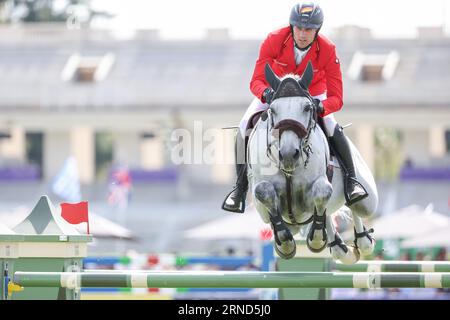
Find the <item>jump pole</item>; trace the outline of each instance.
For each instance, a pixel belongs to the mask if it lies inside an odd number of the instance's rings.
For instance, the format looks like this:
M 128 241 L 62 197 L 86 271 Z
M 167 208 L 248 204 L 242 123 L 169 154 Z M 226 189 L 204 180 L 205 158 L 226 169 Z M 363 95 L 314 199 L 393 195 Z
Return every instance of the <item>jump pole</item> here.
M 149 288 L 279 288 L 450 288 L 450 273 L 402 273 L 368 272 L 355 273 L 313 272 L 240 272 L 235 271 L 223 272 L 139 272 L 105 273 L 97 272 L 93 273 L 77 272 L 22 272 L 18 271 L 14 273 L 13 282 L 18 285 L 25 287 L 61 287 L 71 289 L 93 287 Z
M 353 265 L 348 264 L 336 263 L 332 264 L 331 269 L 344 272 L 429 272 L 427 273 L 436 272 L 450 272 L 450 262 L 442 261 L 390 261 L 374 260 L 372 261 L 360 261 Z

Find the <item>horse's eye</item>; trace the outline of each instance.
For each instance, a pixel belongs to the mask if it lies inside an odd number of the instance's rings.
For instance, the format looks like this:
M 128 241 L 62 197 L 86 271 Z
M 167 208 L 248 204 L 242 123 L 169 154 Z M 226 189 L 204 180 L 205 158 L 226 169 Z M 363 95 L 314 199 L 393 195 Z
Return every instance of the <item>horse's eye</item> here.
M 313 105 L 309 104 L 305 106 L 304 111 L 308 112 L 311 111 L 312 107 L 312 106 Z

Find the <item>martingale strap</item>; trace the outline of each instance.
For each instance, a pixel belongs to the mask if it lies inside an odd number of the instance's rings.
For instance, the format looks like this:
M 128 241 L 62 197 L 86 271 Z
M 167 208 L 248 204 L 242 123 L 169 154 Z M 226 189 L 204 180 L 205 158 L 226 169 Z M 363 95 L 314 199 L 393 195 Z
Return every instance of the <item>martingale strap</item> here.
M 285 175 L 286 185 L 287 203 L 288 211 L 288 215 L 290 220 L 292 224 L 298 224 L 293 213 L 292 206 L 292 176 Z

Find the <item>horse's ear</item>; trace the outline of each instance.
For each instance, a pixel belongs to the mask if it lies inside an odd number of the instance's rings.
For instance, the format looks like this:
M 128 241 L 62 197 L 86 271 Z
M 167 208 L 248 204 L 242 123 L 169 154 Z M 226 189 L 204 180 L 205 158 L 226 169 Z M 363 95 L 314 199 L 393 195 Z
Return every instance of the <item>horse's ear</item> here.
M 281 82 L 277 75 L 275 74 L 269 65 L 269 64 L 266 63 L 265 68 L 265 77 L 267 81 L 273 90 L 276 91 L 278 88 Z
M 299 81 L 300 84 L 303 88 L 308 89 L 311 83 L 313 76 L 313 68 L 311 62 L 312 61 L 309 61 L 305 70 L 300 80 Z

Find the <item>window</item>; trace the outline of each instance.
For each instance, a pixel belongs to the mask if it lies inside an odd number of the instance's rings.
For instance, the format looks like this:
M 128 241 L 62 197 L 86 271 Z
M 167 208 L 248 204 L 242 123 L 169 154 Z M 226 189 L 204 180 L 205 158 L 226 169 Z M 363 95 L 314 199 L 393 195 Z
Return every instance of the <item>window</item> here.
M 349 79 L 360 80 L 364 82 L 376 82 L 391 79 L 397 67 L 399 60 L 399 54 L 395 50 L 387 54 L 367 54 L 357 51 L 352 58 L 348 72 Z
M 446 150 L 445 148 L 446 152 L 446 153 L 450 153 L 450 130 L 446 130 L 445 132 L 445 136 Z
M 10 132 L 4 131 L 0 131 L 0 140 L 3 139 L 10 139 L 11 137 L 11 136 Z
M 96 177 L 98 181 L 104 181 L 107 179 L 109 171 L 113 161 L 114 147 L 113 134 L 110 132 L 100 132 L 95 132 L 95 163 Z
M 74 54 L 70 56 L 62 72 L 62 81 L 72 81 L 80 83 L 90 83 L 103 80 L 107 76 L 113 64 L 115 59 L 113 54 L 109 53 L 108 54 L 97 56 L 83 56 L 78 54 Z
M 26 142 L 26 157 L 27 163 L 37 165 L 39 169 L 40 176 L 42 177 L 43 175 L 43 132 L 26 132 L 25 136 Z

